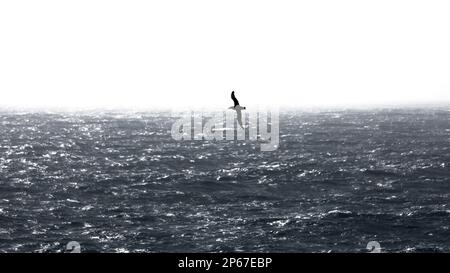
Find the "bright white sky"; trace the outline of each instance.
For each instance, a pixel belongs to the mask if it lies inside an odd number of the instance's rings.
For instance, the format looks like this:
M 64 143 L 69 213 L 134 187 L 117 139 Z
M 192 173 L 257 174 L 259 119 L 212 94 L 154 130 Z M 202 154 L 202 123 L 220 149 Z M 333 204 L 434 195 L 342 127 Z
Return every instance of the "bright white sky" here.
M 0 104 L 26 106 L 150 106 L 231 106 L 230 92 L 234 89 L 242 105 L 309 105 L 395 103 L 450 102 L 450 1 L 415 0 L 339 1 L 334 0 L 296 1 L 235 0 L 219 1 L 212 0 L 116 1 L 83 0 L 71 1 L 25 0 L 0 1 Z

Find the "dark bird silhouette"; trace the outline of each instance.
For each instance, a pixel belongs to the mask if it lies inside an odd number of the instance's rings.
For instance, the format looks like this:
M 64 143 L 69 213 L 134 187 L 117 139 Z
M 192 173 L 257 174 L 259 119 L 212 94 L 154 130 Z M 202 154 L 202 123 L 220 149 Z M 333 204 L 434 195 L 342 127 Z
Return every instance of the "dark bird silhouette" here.
M 247 108 L 245 107 L 240 106 L 239 102 L 235 96 L 234 91 L 232 91 L 231 96 L 232 101 L 233 99 L 234 104 L 235 105 L 228 108 L 234 110 L 235 110 L 237 114 L 237 119 L 239 124 L 242 129 L 244 129 L 242 122 L 242 115 L 241 110 L 245 110 Z

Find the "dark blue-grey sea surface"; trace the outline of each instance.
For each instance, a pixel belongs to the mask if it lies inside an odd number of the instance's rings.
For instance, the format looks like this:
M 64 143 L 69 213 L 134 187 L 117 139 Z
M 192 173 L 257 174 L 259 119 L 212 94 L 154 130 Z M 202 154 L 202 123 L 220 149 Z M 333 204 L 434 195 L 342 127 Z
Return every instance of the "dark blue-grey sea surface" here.
M 401 110 L 290 112 L 280 113 L 280 147 L 274 152 L 261 152 L 256 141 L 174 141 L 169 132 L 175 119 L 165 112 L 157 113 L 98 112 L 88 113 L 25 113 L 4 111 L 0 113 L 0 252 L 64 252 L 68 241 L 79 241 L 82 251 L 93 252 L 218 252 L 222 251 L 275 252 L 365 252 L 368 241 L 379 241 L 383 252 L 450 252 L 450 111 L 446 109 L 405 109 Z

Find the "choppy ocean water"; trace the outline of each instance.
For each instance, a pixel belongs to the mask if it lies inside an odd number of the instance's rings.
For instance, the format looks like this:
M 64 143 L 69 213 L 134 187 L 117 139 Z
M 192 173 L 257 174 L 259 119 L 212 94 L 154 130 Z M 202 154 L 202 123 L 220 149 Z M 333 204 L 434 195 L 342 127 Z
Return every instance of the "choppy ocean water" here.
M 446 109 L 387 109 L 383 110 L 351 111 L 289 112 L 280 113 L 280 146 L 274 152 L 261 152 L 256 141 L 174 141 L 169 133 L 174 120 L 169 113 L 94 112 L 90 113 L 33 113 L 4 111 L 0 113 L 0 252 L 64 252 L 68 241 L 78 241 L 83 252 L 234 252 L 367 252 L 366 246 L 369 241 L 379 241 L 383 252 L 450 252 L 450 111 Z

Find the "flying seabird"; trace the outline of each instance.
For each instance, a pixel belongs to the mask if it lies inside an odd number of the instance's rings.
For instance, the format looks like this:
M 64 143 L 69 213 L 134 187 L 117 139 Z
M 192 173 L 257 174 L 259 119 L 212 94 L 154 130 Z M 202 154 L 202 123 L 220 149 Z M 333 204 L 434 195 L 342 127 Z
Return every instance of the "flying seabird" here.
M 247 108 L 245 107 L 240 106 L 238 101 L 235 96 L 234 91 L 232 91 L 231 96 L 232 101 L 233 99 L 234 104 L 235 105 L 228 108 L 234 110 L 235 110 L 237 114 L 237 119 L 239 124 L 242 129 L 244 129 L 243 125 L 242 124 L 242 115 L 241 110 L 245 110 Z

